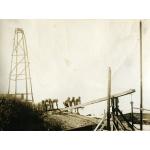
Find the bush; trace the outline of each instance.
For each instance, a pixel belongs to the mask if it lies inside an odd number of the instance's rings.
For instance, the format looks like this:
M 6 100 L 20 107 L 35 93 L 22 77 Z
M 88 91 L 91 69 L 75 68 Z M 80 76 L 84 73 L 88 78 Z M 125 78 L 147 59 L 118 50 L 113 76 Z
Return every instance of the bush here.
M 0 97 L 0 130 L 11 131 L 30 131 L 43 130 L 47 130 L 47 123 L 45 123 L 43 119 L 41 114 L 37 111 L 35 110 L 33 110 L 32 105 L 26 102 L 24 102 L 20 100 L 11 98 L 4 97 Z

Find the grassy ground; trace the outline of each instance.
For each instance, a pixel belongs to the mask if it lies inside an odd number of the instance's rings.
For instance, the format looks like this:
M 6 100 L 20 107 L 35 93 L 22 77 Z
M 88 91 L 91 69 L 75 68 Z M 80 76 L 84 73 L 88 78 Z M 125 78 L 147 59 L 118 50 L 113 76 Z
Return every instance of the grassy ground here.
M 32 104 L 27 103 L 22 101 L 21 99 L 17 99 L 11 98 L 4 96 L 0 96 L 0 130 L 9 131 L 48 131 L 46 130 L 55 131 L 68 130 L 74 128 L 83 127 L 81 126 L 89 125 L 93 124 L 93 120 L 88 120 L 87 118 L 83 118 L 81 115 L 67 114 L 63 114 L 55 113 L 57 114 L 44 113 L 40 112 L 35 109 L 33 109 Z M 150 114 L 143 114 L 143 120 L 144 124 L 150 124 Z M 134 123 L 139 123 L 139 115 L 138 113 L 134 113 Z M 131 114 L 129 113 L 130 114 L 125 114 L 126 118 L 130 121 L 131 121 Z
M 49 122 L 45 121 L 45 119 L 44 119 L 46 116 L 42 114 L 42 113 L 35 110 L 34 111 L 31 104 L 30 104 L 17 99 L 18 100 L 16 100 L 12 98 L 0 97 L 0 130 L 11 131 L 37 131 L 56 130 L 61 130 L 59 126 L 52 120 Z M 54 126 L 51 126 L 52 125 Z

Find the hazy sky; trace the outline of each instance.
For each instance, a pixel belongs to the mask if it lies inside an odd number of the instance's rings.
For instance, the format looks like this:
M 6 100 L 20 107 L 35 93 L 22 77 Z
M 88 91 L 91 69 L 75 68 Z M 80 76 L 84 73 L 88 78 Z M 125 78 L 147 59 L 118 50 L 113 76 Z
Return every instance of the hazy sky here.
M 69 96 L 75 96 L 76 97 L 81 96 L 83 102 L 85 102 L 97 98 L 107 96 L 107 82 L 108 66 L 111 66 L 112 72 L 112 93 L 115 93 L 127 90 L 132 88 L 136 90 L 136 93 L 132 95 L 135 106 L 139 106 L 139 27 L 139 21 L 129 20 L 53 20 L 0 20 L 0 93 L 7 93 L 8 87 L 8 79 L 10 68 L 11 54 L 13 47 L 14 30 L 18 27 L 23 28 L 27 39 L 27 43 L 30 62 L 30 66 L 34 97 L 35 101 L 39 101 L 46 98 L 58 98 L 60 105 Z M 150 108 L 150 94 L 149 90 L 150 88 L 149 84 L 150 70 L 149 68 L 150 64 L 150 21 L 148 20 L 143 21 L 143 51 L 144 95 L 144 107 Z M 89 113 L 101 113 L 106 108 L 105 103 L 91 106 L 85 109 Z M 120 103 L 124 111 L 130 110 L 130 96 L 126 96 Z

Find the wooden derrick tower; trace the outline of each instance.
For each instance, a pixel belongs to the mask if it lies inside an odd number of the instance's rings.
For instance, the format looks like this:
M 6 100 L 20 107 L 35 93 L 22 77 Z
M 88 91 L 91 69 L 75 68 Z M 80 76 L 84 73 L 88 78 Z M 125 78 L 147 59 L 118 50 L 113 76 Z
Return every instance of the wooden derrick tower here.
M 12 95 L 16 97 L 20 97 L 26 101 L 30 101 L 32 102 L 34 101 L 32 87 L 30 71 L 29 62 L 27 45 L 25 35 L 23 29 L 19 28 L 16 28 L 15 31 L 13 47 L 11 63 L 11 67 L 9 77 L 8 95 Z

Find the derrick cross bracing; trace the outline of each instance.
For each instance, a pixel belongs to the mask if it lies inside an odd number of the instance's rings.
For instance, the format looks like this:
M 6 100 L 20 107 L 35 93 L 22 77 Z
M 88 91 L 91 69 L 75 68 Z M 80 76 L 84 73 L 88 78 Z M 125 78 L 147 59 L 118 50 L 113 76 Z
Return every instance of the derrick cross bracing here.
M 104 98 L 99 98 L 95 100 L 94 100 L 81 104 L 71 107 L 63 108 L 59 110 L 63 111 L 70 110 L 78 108 L 81 108 L 85 106 L 91 105 L 97 103 L 104 102 L 102 101 L 107 101 L 108 99 L 108 97 L 102 97 Z M 131 94 L 135 92 L 135 89 L 130 89 L 130 90 L 119 93 L 118 93 L 111 95 L 111 98 L 118 98 L 126 95 Z
M 28 52 L 26 40 L 25 35 L 23 29 L 19 28 L 16 28 L 15 31 L 13 47 L 11 63 L 11 67 L 9 77 L 9 81 L 8 94 L 16 98 L 17 96 L 17 98 L 21 96 L 21 99 L 28 101 L 34 102 L 33 96 L 31 78 L 29 64 Z

